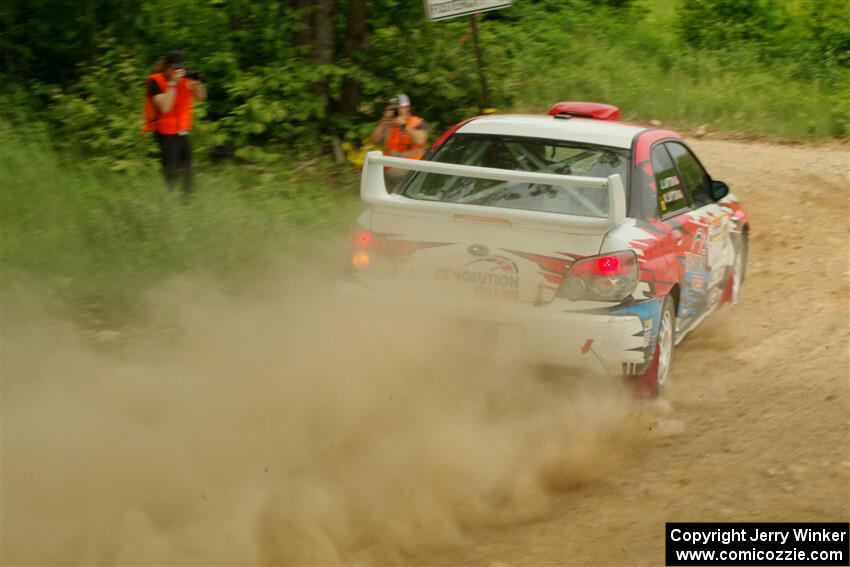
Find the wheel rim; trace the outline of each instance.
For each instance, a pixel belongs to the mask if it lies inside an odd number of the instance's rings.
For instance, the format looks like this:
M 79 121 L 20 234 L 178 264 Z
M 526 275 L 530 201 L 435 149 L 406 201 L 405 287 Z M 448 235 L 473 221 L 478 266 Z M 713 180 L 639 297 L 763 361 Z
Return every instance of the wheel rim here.
M 666 382 L 670 369 L 672 359 L 673 343 L 672 315 L 670 309 L 665 309 L 662 316 L 658 340 L 658 369 L 657 378 L 658 386 L 662 386 Z
M 733 274 L 732 291 L 732 303 L 736 304 L 739 297 L 744 266 L 744 256 L 746 248 L 744 243 L 742 241 L 737 248 Z

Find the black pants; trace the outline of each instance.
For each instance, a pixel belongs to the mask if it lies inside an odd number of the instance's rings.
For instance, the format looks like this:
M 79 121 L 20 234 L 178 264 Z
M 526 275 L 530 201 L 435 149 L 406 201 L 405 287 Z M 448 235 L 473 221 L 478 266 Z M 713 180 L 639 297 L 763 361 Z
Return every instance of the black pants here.
M 192 192 L 191 147 L 188 135 L 165 135 L 157 133 L 156 137 L 160 148 L 165 179 L 169 190 L 173 190 L 178 180 L 182 182 L 181 188 L 185 197 L 189 197 Z

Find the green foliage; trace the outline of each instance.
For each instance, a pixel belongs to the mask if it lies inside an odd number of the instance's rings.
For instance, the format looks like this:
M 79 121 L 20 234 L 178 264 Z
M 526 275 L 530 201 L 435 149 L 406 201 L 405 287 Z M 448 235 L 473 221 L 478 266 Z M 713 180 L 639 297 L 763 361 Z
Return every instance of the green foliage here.
M 713 49 L 724 48 L 739 42 L 762 42 L 785 25 L 784 13 L 778 4 L 770 0 L 689 0 L 680 4 L 677 13 L 677 23 L 679 34 L 684 41 L 692 46 Z
M 764 41 L 737 39 L 714 49 L 695 47 L 681 40 L 676 24 L 682 16 L 670 1 L 646 1 L 615 12 L 593 7 L 596 17 L 577 17 L 575 12 L 557 13 L 537 22 L 533 35 L 524 28 L 525 18 L 499 29 L 497 43 L 509 46 L 515 33 L 528 35 L 521 50 L 511 50 L 512 72 L 505 85 L 513 91 L 518 110 L 540 112 L 557 100 L 600 100 L 620 106 L 626 120 L 639 121 L 654 119 L 684 128 L 707 124 L 711 130 L 790 138 L 845 137 L 850 133 L 850 102 L 847 70 L 827 62 L 811 63 L 804 53 L 817 53 L 817 48 L 799 39 L 795 56 L 774 50 Z M 787 13 L 781 33 L 805 35 L 812 21 L 804 19 L 809 9 Z M 708 1 L 680 4 L 702 7 Z M 837 27 L 842 28 L 847 20 L 838 19 Z M 539 69 L 558 70 L 541 73 Z
M 0 8 L 7 30 L 0 38 L 4 53 L 2 115 L 15 124 L 30 124 L 35 114 L 51 126 L 55 145 L 109 168 L 134 174 L 153 167 L 156 154 L 152 138 L 140 134 L 144 81 L 163 52 L 179 47 L 202 73 L 210 91 L 207 103 L 197 104 L 193 143 L 200 164 L 215 147 L 228 148 L 239 160 L 266 165 L 304 147 L 328 147 L 333 135 L 356 143 L 371 131 L 388 97 L 400 91 L 411 95 L 415 112 L 431 123 L 431 140 L 449 125 L 480 110 L 479 77 L 467 18 L 432 23 L 425 21 L 421 3 L 404 0 L 367 0 L 368 40 L 361 49 L 345 51 L 352 0 L 336 0 L 331 60 L 317 63 L 305 35 L 312 31 L 315 4 L 296 11 L 294 0 L 143 0 L 139 2 L 11 0 Z M 836 137 L 847 136 L 850 51 L 850 8 L 839 0 L 773 2 L 769 0 L 604 0 L 522 0 L 510 8 L 487 13 L 478 22 L 493 107 L 502 110 L 543 110 L 556 100 L 587 99 L 614 102 L 632 119 L 656 119 L 685 126 L 706 123 L 716 128 L 790 137 Z M 358 83 L 357 111 L 343 113 L 345 87 Z
M 139 76 L 141 66 L 133 56 L 119 48 L 116 41 L 110 37 L 105 37 L 98 43 L 98 51 L 102 54 L 95 65 L 88 68 L 86 73 L 66 91 L 56 88 L 52 88 L 52 101 L 48 109 L 47 117 L 56 127 L 56 144 L 62 149 L 76 151 L 90 157 L 93 161 L 117 171 L 141 168 L 148 164 L 147 151 L 152 143 L 150 136 L 141 136 L 141 111 L 145 93 L 138 85 L 144 85 L 144 78 Z M 127 89 L 131 84 L 138 87 Z
M 799 19 L 802 24 L 803 45 L 807 47 L 808 60 L 824 69 L 840 67 L 846 75 L 850 66 L 850 6 L 846 3 L 827 0 L 811 0 L 803 3 L 803 8 Z
M 80 74 L 82 69 L 97 58 L 96 38 L 109 26 L 122 30 L 126 40 L 134 42 L 139 39 L 131 22 L 132 14 L 127 2 L 84 0 L 8 0 L 0 3 L 0 19 L 4 24 L 5 32 L 0 35 L 0 50 L 3 54 L 4 73 L 21 81 L 34 81 L 56 85 L 72 83 Z
M 314 253 L 300 239 L 298 248 L 290 244 L 308 226 L 314 239 L 325 230 L 347 226 L 359 205 L 355 199 L 357 178 L 317 162 L 312 173 L 296 173 L 293 168 L 279 167 L 254 170 L 233 166 L 198 171 L 196 178 L 197 195 L 186 205 L 177 193 L 167 193 L 157 170 L 133 176 L 108 171 L 99 165 L 73 163 L 50 149 L 47 138 L 30 134 L 25 141 L 6 124 L 0 123 L 0 176 L 7 181 L 0 193 L 0 224 L 3 228 L 0 258 L 7 283 L 38 287 L 51 299 L 74 310 L 95 308 L 113 317 L 134 312 L 140 295 L 159 282 L 176 275 L 201 272 L 230 285 L 245 285 L 271 261 L 282 261 L 296 253 Z M 327 180 L 333 176 L 335 188 Z
M 369 66 L 370 75 L 365 87 L 365 97 L 375 102 L 371 118 L 376 121 L 383 110 L 384 101 L 392 94 L 403 91 L 410 96 L 415 113 L 425 118 L 434 126 L 446 127 L 459 120 L 477 112 L 479 105 L 479 76 L 467 21 L 462 20 L 411 26 L 392 26 L 376 30 L 372 40 L 372 48 L 375 55 Z M 502 48 L 489 40 L 490 23 L 485 21 L 478 27 L 486 48 L 487 78 L 491 85 L 492 104 L 505 109 L 511 102 L 509 90 L 495 88 L 505 76 L 505 62 L 501 55 Z M 399 61 L 409 62 L 400 66 Z

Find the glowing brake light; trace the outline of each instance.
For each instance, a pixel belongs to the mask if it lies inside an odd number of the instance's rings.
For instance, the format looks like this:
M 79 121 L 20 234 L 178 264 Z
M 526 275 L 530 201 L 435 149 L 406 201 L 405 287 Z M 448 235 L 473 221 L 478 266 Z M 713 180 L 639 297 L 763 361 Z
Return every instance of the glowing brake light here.
M 613 275 L 618 271 L 620 262 L 618 257 L 614 256 L 607 256 L 597 259 L 597 267 L 600 272 L 604 275 Z
M 372 266 L 377 262 L 380 266 L 382 260 L 386 262 L 386 257 L 388 249 L 386 242 L 382 237 L 356 224 L 351 233 L 350 241 L 352 246 L 351 259 L 351 266 L 358 270 L 364 270 Z
M 351 232 L 350 242 L 353 248 L 357 250 L 370 250 L 385 253 L 387 249 L 386 241 L 381 236 L 370 231 L 356 224 Z
M 623 299 L 633 292 L 638 280 L 638 273 L 637 256 L 633 251 L 627 250 L 583 259 L 576 262 L 567 273 L 558 292 L 559 296 L 574 300 L 618 301 Z

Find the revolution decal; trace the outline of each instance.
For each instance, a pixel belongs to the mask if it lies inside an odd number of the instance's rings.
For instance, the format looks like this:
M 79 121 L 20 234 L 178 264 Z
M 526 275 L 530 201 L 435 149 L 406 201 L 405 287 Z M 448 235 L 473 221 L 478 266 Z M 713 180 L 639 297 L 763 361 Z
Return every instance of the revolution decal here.
M 515 274 L 519 272 L 516 263 L 505 257 L 501 256 L 487 256 L 489 257 L 473 260 L 466 265 L 466 268 L 485 268 L 490 270 L 488 271 L 497 271 L 502 273 Z
M 461 285 L 473 286 L 473 291 L 476 296 L 518 300 L 520 284 L 519 270 L 515 262 L 503 256 L 492 255 L 485 258 L 474 259 L 466 264 L 461 268 L 443 267 L 434 267 L 433 280 L 454 282 Z

